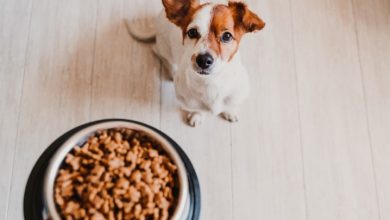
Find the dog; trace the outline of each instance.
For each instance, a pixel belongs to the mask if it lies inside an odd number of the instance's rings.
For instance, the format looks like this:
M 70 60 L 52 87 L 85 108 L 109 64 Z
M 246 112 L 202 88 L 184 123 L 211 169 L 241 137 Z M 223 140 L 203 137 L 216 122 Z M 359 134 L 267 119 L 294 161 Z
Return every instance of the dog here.
M 204 119 L 206 113 L 210 112 L 215 115 L 220 115 L 225 119 L 231 122 L 238 122 L 238 109 L 240 105 L 249 95 L 250 87 L 247 71 L 241 62 L 239 51 L 239 42 L 245 34 L 258 31 L 264 28 L 265 24 L 263 20 L 248 8 L 246 4 L 240 1 L 230 1 L 226 4 L 201 3 L 197 0 L 162 0 L 164 8 L 156 19 L 154 32 L 148 33 L 141 33 L 135 28 L 130 25 L 129 32 L 136 39 L 142 41 L 155 41 L 153 48 L 154 53 L 160 58 L 174 82 L 176 96 L 183 110 L 187 111 L 187 119 L 190 126 L 199 126 Z

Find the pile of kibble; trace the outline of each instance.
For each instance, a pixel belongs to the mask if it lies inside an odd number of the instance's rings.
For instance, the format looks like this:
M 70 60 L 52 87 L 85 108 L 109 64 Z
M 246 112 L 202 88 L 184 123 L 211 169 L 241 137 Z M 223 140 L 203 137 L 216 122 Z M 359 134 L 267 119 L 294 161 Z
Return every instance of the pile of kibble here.
M 99 131 L 93 135 L 81 146 L 76 146 L 67 156 L 58 173 L 55 183 L 54 196 L 58 211 L 63 219 L 89 219 L 93 220 L 108 219 L 169 219 L 176 207 L 179 186 L 177 174 L 177 168 L 158 143 L 143 133 L 124 128 Z

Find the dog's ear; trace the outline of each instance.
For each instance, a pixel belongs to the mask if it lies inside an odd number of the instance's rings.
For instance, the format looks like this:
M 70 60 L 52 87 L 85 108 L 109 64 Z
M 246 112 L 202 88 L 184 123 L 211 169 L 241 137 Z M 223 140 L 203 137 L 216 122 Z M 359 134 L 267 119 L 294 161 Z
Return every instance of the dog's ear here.
M 241 26 L 242 29 L 246 32 L 252 32 L 260 30 L 264 28 L 265 24 L 265 22 L 261 19 L 254 13 L 250 10 L 248 8 L 246 4 L 240 1 L 236 1 L 230 0 L 228 4 L 228 6 L 230 9 L 232 13 L 236 23 L 235 25 Z
M 187 17 L 188 18 L 192 13 L 199 5 L 199 0 L 162 0 L 163 4 L 164 5 L 167 17 L 170 21 L 180 27 L 184 27 L 188 21 Z

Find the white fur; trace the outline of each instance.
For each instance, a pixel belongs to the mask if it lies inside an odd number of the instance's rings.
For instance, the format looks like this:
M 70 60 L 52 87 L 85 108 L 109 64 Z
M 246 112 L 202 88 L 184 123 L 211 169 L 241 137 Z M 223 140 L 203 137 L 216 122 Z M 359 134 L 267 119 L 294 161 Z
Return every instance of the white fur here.
M 201 35 L 202 36 L 206 36 L 209 31 L 209 28 L 211 20 L 211 16 L 212 10 L 214 5 L 210 4 L 202 8 L 199 12 L 195 14 L 193 19 L 188 26 L 187 30 L 194 27 L 199 29 L 198 30 L 198 31 Z
M 201 75 L 194 70 L 191 57 L 201 52 L 209 51 L 206 38 L 208 31 L 211 18 L 211 12 L 213 5 L 209 5 L 198 11 L 188 28 L 197 27 L 201 37 L 196 44 L 194 40 L 186 38 L 183 42 L 182 30 L 170 22 L 166 17 L 163 10 L 156 20 L 156 44 L 153 49 L 156 54 L 162 59 L 166 67 L 174 80 L 176 95 L 183 109 L 188 111 L 188 121 L 191 126 L 196 126 L 201 124 L 206 112 L 210 112 L 216 115 L 220 114 L 227 120 L 233 122 L 238 120 L 237 113 L 238 107 L 248 95 L 249 91 L 249 85 L 247 73 L 241 62 L 240 54 L 237 52 L 232 60 L 228 61 L 219 59 L 215 59 L 214 63 L 209 75 Z

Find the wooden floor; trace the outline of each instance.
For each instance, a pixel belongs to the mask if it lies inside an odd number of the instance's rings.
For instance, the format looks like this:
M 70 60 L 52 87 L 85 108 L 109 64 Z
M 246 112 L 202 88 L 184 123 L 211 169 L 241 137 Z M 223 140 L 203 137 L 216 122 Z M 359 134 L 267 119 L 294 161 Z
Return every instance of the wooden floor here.
M 260 14 L 267 24 L 263 32 L 246 37 L 241 46 L 243 61 L 249 71 L 252 84 L 252 94 L 242 109 L 240 121 L 234 125 L 210 115 L 200 128 L 191 128 L 184 123 L 174 95 L 173 84 L 165 80 L 160 63 L 152 54 L 150 45 L 137 43 L 128 36 L 123 19 L 136 19 L 146 25 L 161 8 L 160 0 L 99 0 L 0 0 L 0 196 L 0 219 L 23 220 L 22 201 L 27 178 L 38 157 L 53 140 L 66 131 L 80 124 L 101 118 L 127 118 L 149 123 L 170 135 L 182 146 L 193 162 L 200 178 L 202 194 L 202 219 L 329 220 L 390 220 L 390 0 L 252 0 L 248 2 L 252 9 Z

